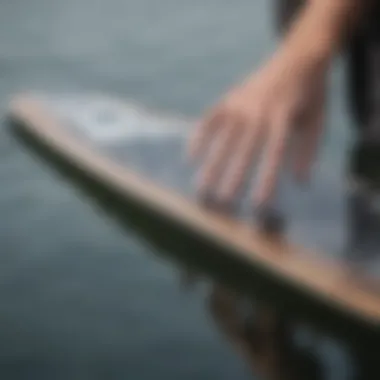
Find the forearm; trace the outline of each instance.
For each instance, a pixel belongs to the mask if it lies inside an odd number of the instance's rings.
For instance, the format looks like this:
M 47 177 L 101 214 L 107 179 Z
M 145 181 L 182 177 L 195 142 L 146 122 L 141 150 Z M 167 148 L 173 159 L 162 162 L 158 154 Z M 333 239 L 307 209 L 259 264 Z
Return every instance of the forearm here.
M 305 64 L 328 64 L 333 56 L 337 53 L 348 36 L 354 31 L 364 14 L 368 6 L 370 0 L 308 0 L 286 35 L 281 48 L 278 54 L 292 57 L 296 56 L 300 63 L 305 62 Z

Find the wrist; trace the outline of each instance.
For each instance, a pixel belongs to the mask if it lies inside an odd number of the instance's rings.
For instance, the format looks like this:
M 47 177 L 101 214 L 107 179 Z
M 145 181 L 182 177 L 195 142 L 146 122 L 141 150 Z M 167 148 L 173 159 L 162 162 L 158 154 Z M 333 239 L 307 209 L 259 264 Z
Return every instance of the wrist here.
M 362 13 L 364 7 L 359 0 L 309 0 L 302 10 L 283 41 L 282 46 L 277 53 L 290 61 L 298 61 L 300 66 L 310 66 L 320 65 L 325 66 L 329 64 L 334 56 L 340 49 L 347 36 L 357 24 Z

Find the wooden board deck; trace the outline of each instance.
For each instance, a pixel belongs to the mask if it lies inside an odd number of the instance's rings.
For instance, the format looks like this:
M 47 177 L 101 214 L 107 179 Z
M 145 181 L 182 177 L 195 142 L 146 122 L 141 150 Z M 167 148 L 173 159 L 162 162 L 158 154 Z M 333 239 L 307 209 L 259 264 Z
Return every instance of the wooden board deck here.
M 277 278 L 279 284 L 288 283 L 321 302 L 362 320 L 378 329 L 380 325 L 380 294 L 348 280 L 346 268 L 343 264 L 347 245 L 346 222 L 347 194 L 342 179 L 331 171 L 320 174 L 315 185 L 308 196 L 295 195 L 292 191 L 285 192 L 282 201 L 290 220 L 294 222 L 285 239 L 276 239 L 260 232 L 250 219 L 249 213 L 227 216 L 208 209 L 197 203 L 191 193 L 191 178 L 194 169 L 188 167 L 181 158 L 184 137 L 189 127 L 188 122 L 176 117 L 160 116 L 115 99 L 99 96 L 69 94 L 65 97 L 52 94 L 31 94 L 20 94 L 11 101 L 8 115 L 14 120 L 20 122 L 23 128 L 73 165 L 97 178 L 122 195 L 135 200 L 165 217 L 169 217 L 213 244 L 216 250 L 221 247 L 227 247 L 230 252 L 250 265 L 261 268 Z

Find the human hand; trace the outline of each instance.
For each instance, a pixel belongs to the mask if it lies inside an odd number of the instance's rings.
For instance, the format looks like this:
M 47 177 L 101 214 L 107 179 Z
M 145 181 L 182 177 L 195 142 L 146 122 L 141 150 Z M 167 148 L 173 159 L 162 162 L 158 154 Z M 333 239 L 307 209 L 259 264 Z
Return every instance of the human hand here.
M 232 90 L 214 107 L 210 110 L 197 127 L 189 145 L 190 158 L 202 160 L 198 184 L 200 194 L 213 192 L 223 202 L 231 201 L 241 187 L 254 160 L 261 151 L 262 155 L 258 173 L 259 178 L 257 190 L 252 192 L 252 200 L 255 205 L 266 203 L 271 199 L 276 186 L 280 170 L 284 169 L 287 164 L 291 166 L 297 179 L 304 180 L 308 178 L 317 148 L 323 124 L 326 79 L 328 71 L 327 66 L 320 63 L 313 65 L 288 55 L 278 55 L 240 85 Z

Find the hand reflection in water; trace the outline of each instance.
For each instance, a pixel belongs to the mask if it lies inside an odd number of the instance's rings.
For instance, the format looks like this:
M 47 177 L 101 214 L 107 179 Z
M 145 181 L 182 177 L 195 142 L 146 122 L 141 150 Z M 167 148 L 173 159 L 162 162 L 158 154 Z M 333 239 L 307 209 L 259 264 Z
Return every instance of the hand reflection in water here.
M 326 372 L 326 362 L 320 354 L 320 343 L 331 340 L 328 333 L 327 337 L 318 326 L 308 325 L 309 332 L 316 331 L 318 336 L 305 346 L 301 346 L 297 343 L 295 338 L 300 326 L 296 320 L 277 313 L 273 307 L 238 293 L 226 286 L 211 280 L 210 290 L 206 305 L 207 309 L 220 333 L 224 335 L 232 346 L 241 356 L 252 371 L 253 376 L 259 375 L 260 380 L 321 380 L 333 378 Z M 339 339 L 337 343 L 341 353 L 348 355 L 344 363 L 334 363 L 338 366 L 349 366 L 350 370 L 336 379 L 343 380 L 379 380 L 378 355 L 377 347 L 372 345 L 350 340 L 346 342 Z M 203 277 L 191 268 L 181 269 L 181 282 L 185 290 L 191 290 Z M 207 278 L 208 283 L 211 278 Z
M 294 327 L 292 322 L 277 313 L 273 308 L 246 298 L 218 283 L 213 282 L 207 303 L 208 310 L 218 328 L 247 362 L 253 373 L 259 373 L 264 379 L 279 380 L 322 380 L 322 369 L 313 354 L 308 348 L 302 349 L 297 347 L 293 340 L 294 334 Z M 186 268 L 181 277 L 181 285 L 188 289 L 195 285 L 200 277 L 190 269 Z
M 243 305 L 237 294 L 216 283 L 213 287 L 209 300 L 209 310 L 217 326 L 247 361 L 253 372 L 258 373 L 266 379 L 281 380 L 293 380 L 302 379 L 313 380 L 322 379 L 322 372 L 317 360 L 309 350 L 297 348 L 293 340 L 294 329 L 291 322 L 279 314 L 271 307 L 261 304 L 254 304 L 248 303 Z M 244 305 L 247 310 L 241 310 Z

